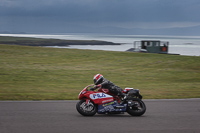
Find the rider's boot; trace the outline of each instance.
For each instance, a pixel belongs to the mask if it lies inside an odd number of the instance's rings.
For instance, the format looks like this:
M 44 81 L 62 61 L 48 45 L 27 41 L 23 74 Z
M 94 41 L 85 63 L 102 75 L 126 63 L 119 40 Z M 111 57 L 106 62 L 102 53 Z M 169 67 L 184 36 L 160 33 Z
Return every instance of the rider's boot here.
M 123 96 L 119 96 L 121 97 L 121 101 L 120 104 L 124 104 L 126 101 L 127 97 L 128 96 L 124 94 Z

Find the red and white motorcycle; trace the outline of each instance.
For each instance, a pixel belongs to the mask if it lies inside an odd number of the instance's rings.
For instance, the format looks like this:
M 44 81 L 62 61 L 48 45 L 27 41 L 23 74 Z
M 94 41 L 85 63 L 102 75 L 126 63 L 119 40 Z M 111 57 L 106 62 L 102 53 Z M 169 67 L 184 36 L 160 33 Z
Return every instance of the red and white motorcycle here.
M 144 102 L 142 101 L 142 97 L 140 94 L 138 89 L 129 88 L 125 88 L 123 91 L 127 96 L 126 100 L 121 105 L 121 99 L 116 95 L 111 94 L 108 89 L 100 88 L 96 91 L 93 91 L 93 88 L 89 88 L 95 85 L 88 85 L 79 93 L 79 97 L 80 101 L 76 104 L 76 108 L 79 113 L 84 116 L 92 116 L 96 114 L 96 113 L 101 114 L 120 114 L 126 112 L 131 115 L 134 116 L 139 116 L 143 115 L 146 111 L 146 107 Z

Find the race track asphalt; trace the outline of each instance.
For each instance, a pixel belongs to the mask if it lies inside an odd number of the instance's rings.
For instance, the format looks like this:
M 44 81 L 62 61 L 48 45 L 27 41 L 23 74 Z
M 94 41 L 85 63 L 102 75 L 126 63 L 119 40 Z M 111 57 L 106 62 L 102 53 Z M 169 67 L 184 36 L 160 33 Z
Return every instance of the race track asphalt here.
M 179 99 L 175 100 L 144 100 L 147 108 L 146 112 L 143 116 L 139 117 L 132 117 L 126 113 L 118 115 L 96 115 L 92 117 L 85 117 L 80 115 L 76 110 L 75 106 L 78 101 L 0 101 L 0 133 L 200 133 L 200 99 Z

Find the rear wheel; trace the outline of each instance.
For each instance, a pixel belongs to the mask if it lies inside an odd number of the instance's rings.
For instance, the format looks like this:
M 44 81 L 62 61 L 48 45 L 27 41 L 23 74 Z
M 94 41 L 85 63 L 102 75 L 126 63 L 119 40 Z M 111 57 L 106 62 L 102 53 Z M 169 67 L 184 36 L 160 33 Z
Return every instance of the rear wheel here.
M 135 99 L 133 99 L 127 102 L 131 102 L 130 106 L 128 103 L 127 112 L 128 113 L 133 116 L 139 116 L 143 115 L 146 111 L 146 107 L 144 103 L 141 99 L 133 98 Z
M 92 102 L 88 102 L 88 104 L 86 104 L 86 100 L 81 100 L 76 104 L 76 108 L 79 113 L 84 116 L 92 116 L 96 114 L 97 110 L 97 109 L 94 103 Z

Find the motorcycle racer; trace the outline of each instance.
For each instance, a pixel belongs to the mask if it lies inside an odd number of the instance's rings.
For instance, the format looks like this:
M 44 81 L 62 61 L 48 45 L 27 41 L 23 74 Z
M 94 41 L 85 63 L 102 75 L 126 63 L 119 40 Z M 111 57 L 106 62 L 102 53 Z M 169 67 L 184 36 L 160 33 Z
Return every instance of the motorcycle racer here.
M 139 92 L 139 89 L 127 88 L 125 88 L 122 92 L 122 89 L 110 81 L 106 79 L 100 74 L 96 74 L 93 78 L 94 84 L 91 84 L 87 86 L 80 92 L 78 96 L 80 101 L 77 102 L 76 107 L 77 110 L 81 115 L 86 116 L 92 116 L 96 114 L 96 113 L 101 114 L 120 114 L 126 112 L 132 116 L 139 116 L 143 115 L 146 111 L 146 107 L 143 101 L 142 102 L 142 97 Z M 99 90 L 95 91 L 94 90 L 98 88 L 98 89 Z
M 95 83 L 94 89 L 100 88 L 104 88 L 109 90 L 109 92 L 115 95 L 118 95 L 122 100 L 122 104 L 124 100 L 125 102 L 126 96 L 123 92 L 122 93 L 123 89 L 119 87 L 110 81 L 104 78 L 102 74 L 97 74 L 93 77 L 94 85 Z

